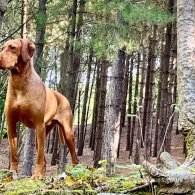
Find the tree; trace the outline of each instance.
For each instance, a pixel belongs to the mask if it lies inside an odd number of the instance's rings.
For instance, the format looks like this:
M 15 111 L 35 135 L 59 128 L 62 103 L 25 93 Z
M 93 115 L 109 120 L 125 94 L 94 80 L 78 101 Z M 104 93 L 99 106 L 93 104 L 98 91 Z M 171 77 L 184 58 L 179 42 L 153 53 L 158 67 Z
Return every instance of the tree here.
M 78 155 L 79 156 L 80 156 L 84 153 L 83 152 L 85 137 L 85 133 L 86 135 L 85 128 L 85 121 L 87 120 L 86 118 L 87 106 L 88 96 L 90 80 L 91 70 L 91 68 L 93 60 L 93 50 L 91 49 L 88 61 L 87 74 L 87 78 L 85 79 L 87 79 L 84 93 L 83 108 L 81 120 L 80 133 L 79 138 Z
M 105 125 L 104 146 L 104 157 L 107 161 L 108 163 L 107 170 L 107 174 L 112 175 L 115 173 L 115 163 L 116 163 L 118 147 L 120 134 L 121 116 L 121 103 L 122 105 L 121 95 L 123 91 L 123 80 L 124 76 L 125 58 L 125 53 L 124 48 L 123 48 L 119 50 L 115 60 L 112 64 L 111 69 L 112 67 L 112 71 L 109 89 L 106 105 L 106 114 L 105 119 L 106 117 Z
M 4 0 L 1 0 L 0 3 L 0 29 L 3 21 L 3 18 L 7 8 L 7 4 L 11 1 Z
M 95 140 L 94 157 L 94 167 L 98 167 L 99 166 L 98 162 L 101 160 L 102 152 L 102 146 L 104 130 L 104 124 L 105 108 L 106 94 L 107 76 L 107 72 L 109 64 L 109 63 L 105 56 L 102 59 L 101 66 L 100 75 L 100 79 L 99 98 L 98 104 L 97 121 L 97 125 L 95 134 L 96 134 Z

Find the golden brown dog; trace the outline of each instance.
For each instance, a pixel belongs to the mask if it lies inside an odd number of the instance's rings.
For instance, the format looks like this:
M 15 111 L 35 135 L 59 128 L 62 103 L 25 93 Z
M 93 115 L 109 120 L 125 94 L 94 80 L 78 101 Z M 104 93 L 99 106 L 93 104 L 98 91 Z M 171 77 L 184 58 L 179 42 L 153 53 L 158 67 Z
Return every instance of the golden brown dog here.
M 44 148 L 46 137 L 55 124 L 58 124 L 62 143 L 65 139 L 69 149 L 73 164 L 77 164 L 78 162 L 75 150 L 74 137 L 72 129 L 73 118 L 71 109 L 68 100 L 58 92 L 48 88 L 44 85 L 40 78 L 34 69 L 32 59 L 35 49 L 35 45 L 27 39 L 14 39 L 16 40 L 11 40 L 5 43 L 0 54 L 0 69 L 11 69 L 11 75 L 9 79 L 5 107 L 5 113 L 7 121 L 7 127 L 10 149 L 10 169 L 17 171 L 18 164 L 17 149 L 16 123 L 20 121 L 28 127 L 35 129 L 37 152 L 37 157 L 35 170 L 32 179 L 40 179 L 44 176 L 46 169 L 46 164 L 44 158 Z

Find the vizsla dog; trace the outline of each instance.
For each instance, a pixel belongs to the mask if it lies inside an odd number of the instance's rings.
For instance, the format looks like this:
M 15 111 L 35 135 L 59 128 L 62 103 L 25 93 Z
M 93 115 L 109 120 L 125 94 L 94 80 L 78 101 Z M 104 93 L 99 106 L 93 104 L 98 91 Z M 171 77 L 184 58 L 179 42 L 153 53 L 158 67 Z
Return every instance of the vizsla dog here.
M 75 151 L 74 137 L 72 129 L 73 117 L 69 102 L 65 97 L 56 91 L 50 89 L 45 86 L 34 69 L 32 59 L 35 49 L 35 45 L 27 39 L 14 39 L 16 40 L 11 40 L 5 43 L 0 54 L 0 69 L 8 69 L 11 71 L 11 75 L 9 79 L 5 107 L 5 113 L 7 121 L 7 127 L 10 149 L 10 169 L 16 171 L 18 166 L 17 147 L 16 122 L 20 121 L 28 127 L 36 129 L 35 130 L 37 153 L 36 167 L 32 179 L 40 179 L 44 176 L 46 169 L 46 163 L 44 157 L 44 148 L 46 137 L 55 124 L 59 124 L 59 133 L 62 143 L 66 142 L 70 151 L 73 164 L 77 164 L 78 160 Z

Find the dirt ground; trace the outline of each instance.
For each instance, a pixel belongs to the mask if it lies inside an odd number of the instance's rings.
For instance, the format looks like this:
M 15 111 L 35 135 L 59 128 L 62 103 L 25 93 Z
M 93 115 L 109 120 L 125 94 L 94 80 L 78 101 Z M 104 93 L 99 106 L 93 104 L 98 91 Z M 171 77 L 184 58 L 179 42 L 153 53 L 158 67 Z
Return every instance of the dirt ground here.
M 179 134 L 180 135 L 176 135 L 175 130 L 174 130 L 172 134 L 171 153 L 176 159 L 179 163 L 183 162 L 185 157 L 183 153 L 183 136 Z M 126 146 L 126 128 L 124 128 L 123 131 L 121 140 L 122 142 L 120 149 L 120 156 L 117 160 L 117 163 L 121 165 L 128 165 L 132 164 L 132 160 L 128 158 L 129 154 L 129 152 L 125 150 Z M 8 168 L 8 149 L 9 147 L 7 139 L 3 139 L 0 145 L 0 169 Z M 93 165 L 93 151 L 91 151 L 88 147 L 88 139 L 87 139 L 84 150 L 83 155 L 84 156 L 79 157 L 79 162 L 86 165 Z M 46 155 L 47 161 L 47 176 L 53 176 L 57 174 L 57 167 L 55 166 L 50 166 L 50 163 L 51 155 L 49 154 Z M 124 170 L 118 170 L 118 174 L 122 175 L 126 174 Z M 19 175 L 21 171 L 22 158 L 22 156 L 20 160 L 19 171 Z M 151 162 L 154 163 L 156 162 L 156 158 L 151 158 Z M 68 164 L 72 164 L 70 162 L 70 154 L 68 154 Z M 144 160 L 142 155 L 142 161 Z

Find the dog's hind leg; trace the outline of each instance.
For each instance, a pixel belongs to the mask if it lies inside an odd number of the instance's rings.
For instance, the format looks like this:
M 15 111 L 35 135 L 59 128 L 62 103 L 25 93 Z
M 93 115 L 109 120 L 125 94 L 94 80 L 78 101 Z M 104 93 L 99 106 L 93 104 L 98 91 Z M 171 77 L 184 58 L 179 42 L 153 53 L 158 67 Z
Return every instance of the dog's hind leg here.
M 78 163 L 78 159 L 76 154 L 75 149 L 74 135 L 72 129 L 72 119 L 67 120 L 59 121 L 58 121 L 60 125 L 60 130 L 62 131 L 59 131 L 59 136 L 61 140 L 62 143 L 64 143 L 64 138 L 69 149 L 71 156 L 73 165 L 79 164 Z

